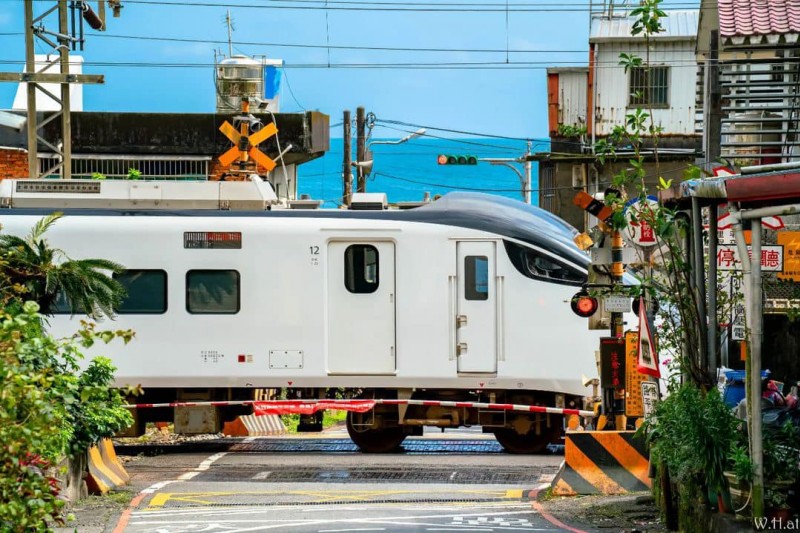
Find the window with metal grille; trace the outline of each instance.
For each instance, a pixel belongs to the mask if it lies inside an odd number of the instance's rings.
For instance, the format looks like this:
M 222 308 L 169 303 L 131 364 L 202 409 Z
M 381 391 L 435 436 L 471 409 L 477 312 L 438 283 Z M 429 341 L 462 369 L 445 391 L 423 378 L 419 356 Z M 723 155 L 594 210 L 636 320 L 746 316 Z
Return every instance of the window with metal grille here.
M 642 106 L 667 107 L 669 103 L 668 101 L 669 85 L 669 67 L 634 67 L 629 70 L 630 89 L 629 93 L 630 95 L 629 106 Z

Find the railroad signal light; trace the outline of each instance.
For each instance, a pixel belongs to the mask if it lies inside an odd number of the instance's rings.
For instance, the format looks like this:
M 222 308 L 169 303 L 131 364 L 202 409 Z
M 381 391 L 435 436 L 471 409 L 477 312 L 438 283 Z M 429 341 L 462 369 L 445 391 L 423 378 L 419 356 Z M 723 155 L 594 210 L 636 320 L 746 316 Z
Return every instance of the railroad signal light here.
M 477 165 L 478 161 L 477 156 L 473 155 L 454 155 L 440 154 L 437 158 L 437 163 L 440 165 Z
M 590 296 L 588 292 L 584 289 L 573 296 L 571 300 L 571 307 L 573 312 L 577 315 L 583 318 L 588 318 L 595 314 L 599 307 L 599 303 L 597 298 Z
M 650 300 L 648 307 L 648 311 L 650 311 L 654 314 L 658 313 L 660 308 L 659 304 L 657 300 Z M 641 298 L 634 298 L 632 302 L 632 312 L 638 316 L 639 314 Z

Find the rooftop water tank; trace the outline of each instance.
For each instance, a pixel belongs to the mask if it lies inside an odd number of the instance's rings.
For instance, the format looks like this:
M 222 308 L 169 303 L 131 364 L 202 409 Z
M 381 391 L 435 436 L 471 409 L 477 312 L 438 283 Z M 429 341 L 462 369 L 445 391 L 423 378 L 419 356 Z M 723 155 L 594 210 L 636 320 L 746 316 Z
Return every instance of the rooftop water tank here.
M 216 109 L 217 113 L 233 113 L 241 111 L 241 101 L 243 97 L 254 97 L 263 98 L 264 90 L 264 67 L 262 63 L 244 55 L 235 55 L 219 62 L 216 67 Z

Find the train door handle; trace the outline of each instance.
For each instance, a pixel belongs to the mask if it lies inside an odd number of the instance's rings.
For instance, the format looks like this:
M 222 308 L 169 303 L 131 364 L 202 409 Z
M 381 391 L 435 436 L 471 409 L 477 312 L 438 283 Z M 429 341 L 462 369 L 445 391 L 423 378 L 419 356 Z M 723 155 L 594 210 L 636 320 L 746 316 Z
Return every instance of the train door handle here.
M 467 352 L 468 348 L 468 346 L 466 342 L 461 342 L 456 345 L 456 351 L 458 356 L 460 356 Z
M 463 327 L 467 325 L 467 316 L 465 315 L 457 315 L 456 320 L 456 327 L 459 328 Z

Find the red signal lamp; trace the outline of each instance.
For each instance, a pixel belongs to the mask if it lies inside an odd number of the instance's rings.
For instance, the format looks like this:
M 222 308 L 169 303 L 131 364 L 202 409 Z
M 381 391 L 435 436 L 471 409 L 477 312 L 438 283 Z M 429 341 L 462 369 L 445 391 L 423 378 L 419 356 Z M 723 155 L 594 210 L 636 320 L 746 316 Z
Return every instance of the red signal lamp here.
M 446 155 L 438 155 L 437 161 L 439 165 L 444 165 L 448 164 L 448 156 Z
M 597 299 L 589 295 L 585 289 L 574 295 L 571 301 L 571 310 L 577 315 L 583 318 L 588 318 L 595 314 L 599 307 L 599 303 Z

